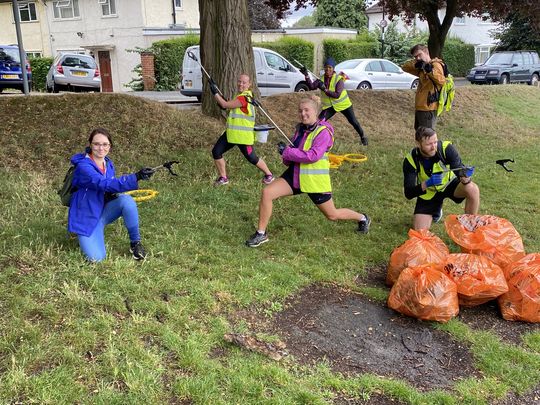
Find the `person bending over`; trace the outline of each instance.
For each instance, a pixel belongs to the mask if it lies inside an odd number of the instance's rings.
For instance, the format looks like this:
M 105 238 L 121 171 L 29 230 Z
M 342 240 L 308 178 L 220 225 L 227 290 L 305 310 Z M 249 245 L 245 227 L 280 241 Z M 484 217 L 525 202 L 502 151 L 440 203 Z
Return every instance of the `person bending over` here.
M 278 146 L 278 151 L 282 156 L 284 164 L 288 166 L 283 175 L 262 191 L 259 208 L 259 220 L 257 230 L 245 243 L 250 247 L 256 247 L 268 241 L 266 229 L 272 215 L 273 201 L 282 197 L 306 193 L 319 210 L 330 220 L 352 220 L 358 222 L 358 232 L 367 234 L 371 222 L 368 216 L 346 208 L 336 208 L 333 203 L 329 167 L 328 152 L 332 146 L 334 138 L 332 126 L 327 122 L 317 118 L 320 111 L 320 99 L 314 96 L 300 100 L 299 108 L 300 122 L 296 128 L 295 134 L 292 140 L 294 146 L 288 146 L 281 142 Z
M 249 76 L 245 74 L 241 74 L 238 79 L 237 83 L 238 93 L 234 99 L 227 101 L 219 94 L 219 90 L 214 82 L 210 82 L 210 89 L 217 102 L 222 108 L 230 110 L 228 116 L 226 129 L 217 141 L 212 150 L 212 154 L 216 168 L 218 172 L 218 177 L 214 184 L 217 186 L 229 184 L 229 180 L 226 169 L 226 163 L 222 155 L 235 146 L 237 146 L 246 159 L 264 173 L 262 181 L 265 184 L 271 184 L 274 178 L 263 159 L 260 159 L 256 154 L 253 146 L 255 138 L 254 132 L 255 120 L 255 109 L 253 105 L 249 103 L 249 99 L 254 97 L 250 89 L 251 83 Z
M 104 227 L 122 217 L 130 239 L 130 251 L 136 261 L 146 258 L 146 253 L 141 241 L 137 206 L 133 198 L 129 195 L 119 193 L 138 189 L 138 181 L 147 180 L 153 175 L 154 170 L 150 168 L 144 168 L 135 173 L 116 177 L 114 164 L 108 156 L 113 143 L 111 136 L 105 128 L 97 128 L 91 132 L 88 140 L 89 144 L 84 153 L 75 154 L 71 158 L 71 162 L 75 167 L 72 184 L 74 192 L 71 196 L 68 217 L 68 231 L 77 234 L 80 247 L 86 258 L 92 262 L 98 262 L 104 260 L 106 256 L 104 233 Z
M 454 146 L 448 141 L 439 141 L 436 133 L 432 128 L 420 127 L 415 131 L 416 146 L 403 160 L 404 192 L 407 199 L 417 198 L 413 221 L 413 228 L 417 230 L 422 229 L 429 229 L 433 221 L 438 222 L 442 216 L 442 208 L 444 199 L 449 198 L 458 204 L 465 200 L 465 206 L 464 210 L 466 214 L 476 214 L 479 208 L 480 200 L 480 194 L 479 187 L 470 179 L 474 172 L 474 167 L 467 167 L 463 165 L 460 156 Z
M 331 57 L 326 59 L 324 66 L 324 73 L 323 80 L 318 80 L 312 81 L 307 70 L 303 66 L 299 71 L 304 74 L 308 86 L 311 90 L 320 89 L 321 93 L 322 109 L 319 118 L 327 121 L 334 116 L 336 112 L 341 112 L 359 135 L 361 144 L 365 146 L 368 145 L 368 139 L 356 117 L 354 111 L 352 104 L 344 87 L 344 77 L 334 71 L 336 64 L 335 60 Z

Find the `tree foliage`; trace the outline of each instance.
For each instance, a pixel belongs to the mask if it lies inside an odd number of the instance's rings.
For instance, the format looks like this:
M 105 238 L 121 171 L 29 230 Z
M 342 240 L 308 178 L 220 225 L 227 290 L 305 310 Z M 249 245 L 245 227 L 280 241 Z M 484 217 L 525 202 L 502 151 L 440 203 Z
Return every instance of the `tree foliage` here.
M 307 15 L 309 16 L 304 16 L 297 21 L 292 25 L 292 28 L 312 28 L 316 26 L 315 17 L 312 15 Z
M 281 26 L 280 20 L 277 18 L 277 14 L 275 10 L 267 4 L 265 0 L 248 0 L 248 9 L 249 13 L 250 25 L 252 30 L 277 29 Z
M 315 13 L 315 21 L 317 26 L 323 26 L 347 28 L 355 29 L 359 30 L 367 25 L 367 18 L 364 12 L 364 0 L 343 0 L 339 1 L 331 0 L 317 0 L 317 9 Z
M 536 31 L 532 29 L 532 20 L 530 16 L 526 17 L 523 17 L 515 13 L 513 13 L 504 20 L 500 29 L 495 35 L 495 37 L 499 42 L 497 49 L 502 50 L 518 50 L 522 49 L 537 50 L 540 54 L 540 31 Z

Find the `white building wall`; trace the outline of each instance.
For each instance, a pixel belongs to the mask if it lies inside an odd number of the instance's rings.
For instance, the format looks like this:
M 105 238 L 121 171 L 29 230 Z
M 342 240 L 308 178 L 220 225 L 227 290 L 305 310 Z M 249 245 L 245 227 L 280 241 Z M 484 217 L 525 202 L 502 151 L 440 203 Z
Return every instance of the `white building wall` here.
M 175 0 L 142 0 L 142 4 L 144 20 L 144 25 L 147 27 L 167 27 L 173 24 L 173 4 L 177 4 Z M 176 14 L 176 24 L 188 28 L 199 28 L 199 13 L 198 0 L 180 0 L 180 7 L 174 7 L 174 10 Z

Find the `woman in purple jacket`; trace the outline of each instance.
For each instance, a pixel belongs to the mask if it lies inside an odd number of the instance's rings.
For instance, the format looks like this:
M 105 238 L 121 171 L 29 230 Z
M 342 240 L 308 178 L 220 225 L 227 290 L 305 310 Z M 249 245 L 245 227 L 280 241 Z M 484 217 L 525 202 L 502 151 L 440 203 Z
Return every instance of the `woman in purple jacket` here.
M 346 208 L 336 208 L 333 201 L 330 182 L 328 152 L 333 144 L 333 127 L 323 119 L 319 120 L 318 115 L 320 111 L 320 98 L 316 96 L 310 96 L 301 100 L 299 106 L 299 114 L 301 122 L 297 125 L 295 134 L 292 140 L 293 146 L 280 143 L 278 149 L 283 158 L 283 163 L 288 167 L 279 179 L 263 189 L 259 207 L 259 219 L 257 231 L 245 242 L 248 247 L 256 247 L 268 241 L 266 230 L 272 213 L 273 201 L 281 197 L 306 193 L 327 219 L 334 221 L 339 220 L 353 220 L 358 222 L 358 232 L 367 234 L 371 222 L 368 216 Z
M 68 218 L 68 231 L 77 234 L 80 248 L 89 261 L 96 262 L 104 260 L 106 256 L 104 237 L 104 227 L 122 216 L 131 242 L 130 249 L 134 259 L 139 260 L 146 258 L 146 253 L 140 241 L 139 225 L 137 205 L 131 196 L 117 193 L 138 189 L 138 180 L 147 180 L 153 175 L 154 170 L 150 168 L 144 168 L 136 173 L 115 177 L 115 170 L 112 160 L 107 156 L 112 146 L 112 140 L 108 131 L 102 128 L 97 128 L 91 132 L 88 140 L 89 144 L 84 153 L 73 155 L 71 161 L 75 168 L 72 186 L 74 191 L 71 197 Z

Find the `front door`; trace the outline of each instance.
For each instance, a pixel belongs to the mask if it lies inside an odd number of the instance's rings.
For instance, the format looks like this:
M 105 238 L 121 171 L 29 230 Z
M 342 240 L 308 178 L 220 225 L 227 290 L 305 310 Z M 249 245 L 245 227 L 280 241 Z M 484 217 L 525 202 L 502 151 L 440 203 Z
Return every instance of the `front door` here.
M 111 73 L 110 52 L 108 51 L 98 51 L 99 66 L 101 77 L 101 92 L 113 92 L 112 77 Z

